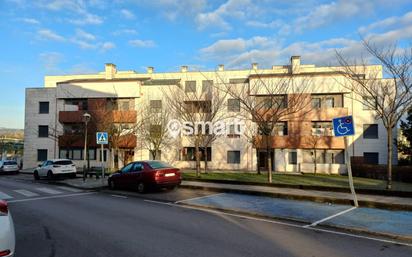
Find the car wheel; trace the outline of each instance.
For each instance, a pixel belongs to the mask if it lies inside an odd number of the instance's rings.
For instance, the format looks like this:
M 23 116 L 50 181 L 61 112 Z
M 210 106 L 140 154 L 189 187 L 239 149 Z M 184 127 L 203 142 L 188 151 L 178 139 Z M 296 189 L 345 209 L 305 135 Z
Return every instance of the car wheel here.
M 111 190 L 115 190 L 116 189 L 116 185 L 115 185 L 114 181 L 110 180 L 108 180 L 108 185 Z
M 72 175 L 71 173 L 69 177 L 72 178 L 76 178 L 76 173 L 72 173 Z
M 53 173 L 50 169 L 47 174 L 47 178 L 50 180 L 51 179 L 53 179 Z
M 35 180 L 39 180 L 40 178 L 40 177 L 37 171 L 35 171 L 34 174 L 34 178 Z
M 143 182 L 139 182 L 141 183 L 138 183 L 137 187 L 137 191 L 140 193 L 145 193 L 146 191 L 146 186 Z

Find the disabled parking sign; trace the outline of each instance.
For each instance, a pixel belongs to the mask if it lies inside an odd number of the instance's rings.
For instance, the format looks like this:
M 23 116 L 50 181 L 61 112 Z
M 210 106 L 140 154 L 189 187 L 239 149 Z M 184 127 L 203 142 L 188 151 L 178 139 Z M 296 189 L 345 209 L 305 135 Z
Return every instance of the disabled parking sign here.
M 346 116 L 344 117 L 334 118 L 333 121 L 333 126 L 334 134 L 336 137 L 345 136 L 350 136 L 355 134 L 354 127 L 353 116 Z

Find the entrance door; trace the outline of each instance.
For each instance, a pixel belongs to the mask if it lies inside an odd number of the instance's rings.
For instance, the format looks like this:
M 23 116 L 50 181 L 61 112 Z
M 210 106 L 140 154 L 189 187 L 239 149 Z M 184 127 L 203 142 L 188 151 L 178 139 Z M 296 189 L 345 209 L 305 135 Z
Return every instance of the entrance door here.
M 265 152 L 259 152 L 259 166 L 260 170 L 266 170 L 268 169 L 267 164 L 267 153 Z

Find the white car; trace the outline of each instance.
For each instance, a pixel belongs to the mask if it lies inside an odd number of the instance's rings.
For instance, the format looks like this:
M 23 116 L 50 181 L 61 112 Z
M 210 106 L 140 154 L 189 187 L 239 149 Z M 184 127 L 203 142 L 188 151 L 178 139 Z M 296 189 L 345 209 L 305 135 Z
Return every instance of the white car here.
M 15 234 L 13 220 L 10 212 L 9 212 L 7 203 L 3 200 L 0 199 L 0 256 L 3 257 L 9 257 L 14 256 L 15 248 Z
M 20 168 L 19 167 L 16 161 L 12 160 L 5 160 L 0 162 L 0 173 L 3 172 L 14 173 L 18 173 Z
M 71 160 L 67 159 L 55 159 L 51 160 L 48 160 L 39 165 L 39 167 L 34 170 L 34 179 L 38 180 L 42 177 L 46 177 L 49 179 L 51 179 L 57 176 L 68 176 L 73 178 L 76 177 L 76 171 L 77 173 L 76 167 Z

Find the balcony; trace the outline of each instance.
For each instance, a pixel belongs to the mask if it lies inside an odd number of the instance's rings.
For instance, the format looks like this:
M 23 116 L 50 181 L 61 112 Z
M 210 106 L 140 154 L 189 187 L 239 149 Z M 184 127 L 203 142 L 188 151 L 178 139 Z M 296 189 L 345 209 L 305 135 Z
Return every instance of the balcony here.
M 344 139 L 340 137 L 326 136 L 299 135 L 288 135 L 286 136 L 271 136 L 268 138 L 269 142 L 269 146 L 272 148 L 280 148 L 303 149 L 344 149 Z M 255 136 L 255 148 L 266 148 L 266 138 L 263 136 Z
M 84 135 L 74 134 L 65 134 L 58 137 L 58 143 L 59 147 L 72 148 L 83 148 L 84 146 Z M 137 137 L 134 135 L 124 135 L 126 136 L 121 136 L 117 141 L 117 147 L 120 148 L 132 149 L 136 147 L 137 145 Z M 97 148 L 101 145 L 97 145 L 96 142 L 95 138 L 94 133 L 91 133 L 88 137 L 88 146 L 91 148 Z M 109 141 L 109 145 L 111 148 L 113 144 Z
M 92 115 L 92 120 L 99 121 L 111 122 L 120 123 L 136 123 L 137 119 L 137 111 L 133 110 L 123 111 L 108 111 L 92 110 L 88 112 Z M 59 122 L 63 124 L 64 123 L 80 123 L 84 122 L 83 119 L 83 114 L 87 111 L 59 111 Z
M 84 111 L 60 111 L 59 114 L 59 122 L 62 123 L 82 123 L 83 121 L 83 114 L 86 112 Z

